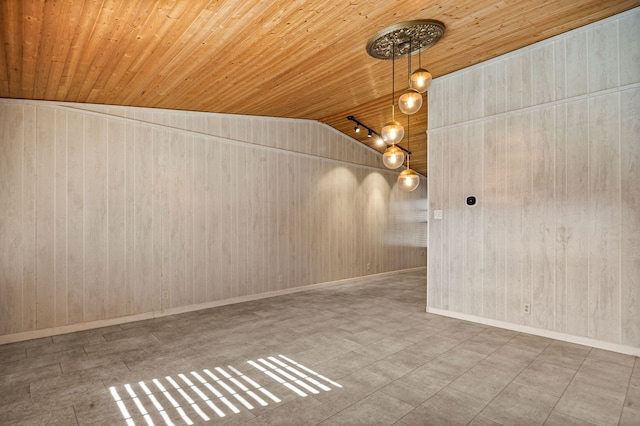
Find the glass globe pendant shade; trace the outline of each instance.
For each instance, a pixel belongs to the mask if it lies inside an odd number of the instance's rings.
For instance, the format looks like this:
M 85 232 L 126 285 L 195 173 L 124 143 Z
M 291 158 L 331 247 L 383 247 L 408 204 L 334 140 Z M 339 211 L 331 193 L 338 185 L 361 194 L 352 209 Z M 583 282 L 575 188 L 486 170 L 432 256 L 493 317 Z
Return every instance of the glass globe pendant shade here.
M 404 136 L 404 128 L 398 121 L 392 120 L 383 127 L 381 131 L 381 135 L 384 142 L 390 145 L 396 144 L 401 141 Z
M 405 155 L 403 151 L 395 145 L 390 145 L 385 151 L 383 155 L 383 162 L 386 167 L 390 169 L 396 169 L 400 167 L 404 162 Z
M 421 68 L 417 68 L 410 76 L 410 87 L 422 94 L 426 92 L 430 86 L 432 79 L 432 75 L 426 70 Z
M 399 101 L 399 107 L 401 111 L 405 114 L 410 115 L 414 114 L 419 111 L 422 105 L 422 97 L 420 93 L 413 88 L 409 88 L 400 96 Z
M 419 185 L 420 181 L 419 176 L 416 172 L 409 168 L 401 171 L 398 177 L 398 182 L 402 190 L 406 192 L 410 192 L 415 190 Z

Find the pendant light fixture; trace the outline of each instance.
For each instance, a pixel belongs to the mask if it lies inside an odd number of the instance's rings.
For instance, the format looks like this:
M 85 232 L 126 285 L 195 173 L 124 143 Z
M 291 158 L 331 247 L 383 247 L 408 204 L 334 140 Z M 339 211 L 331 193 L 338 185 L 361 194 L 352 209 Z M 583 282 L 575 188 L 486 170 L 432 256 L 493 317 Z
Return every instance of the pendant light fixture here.
M 394 99 L 395 95 L 394 78 L 394 63 L 395 57 L 408 56 L 408 72 L 410 89 L 404 92 L 399 103 L 400 110 L 409 115 L 418 111 L 422 103 L 422 97 L 417 89 L 411 82 L 411 75 L 410 56 L 421 49 L 427 49 L 434 45 L 444 36 L 445 26 L 441 21 L 424 19 L 402 22 L 383 29 L 370 38 L 367 44 L 366 49 L 369 55 L 377 59 L 392 60 L 392 120 L 384 126 L 381 133 L 384 141 L 390 145 L 383 155 L 383 162 L 387 168 L 398 169 L 404 162 L 404 150 L 395 145 L 404 137 L 404 129 L 400 123 L 395 120 L 394 111 Z M 415 190 L 419 183 L 419 176 L 408 167 L 401 175 L 402 188 L 409 191 Z
M 419 111 L 422 106 L 422 96 L 417 90 L 411 87 L 411 63 L 412 41 L 411 37 L 408 41 L 409 45 L 407 57 L 408 57 L 407 63 L 408 67 L 407 69 L 408 87 L 399 98 L 399 107 L 402 112 L 407 115 L 412 115 Z
M 407 155 L 407 168 L 401 172 L 398 177 L 398 182 L 402 190 L 406 192 L 411 192 L 415 190 L 419 185 L 420 181 L 419 176 L 415 171 L 410 168 L 410 155 Z M 407 125 L 407 149 L 410 150 L 410 119 L 408 116 Z
M 410 86 L 418 92 L 422 94 L 426 92 L 430 86 L 432 80 L 432 76 L 428 70 L 422 68 L 421 63 L 421 45 L 419 45 L 419 50 L 418 54 L 419 60 L 419 67 L 411 74 L 409 82 Z
M 392 116 L 392 120 L 383 127 L 381 131 L 381 135 L 384 142 L 390 145 L 389 150 L 396 144 L 401 141 L 404 136 L 404 127 L 399 122 L 395 120 L 395 70 L 395 44 L 393 44 L 392 49 L 392 91 L 391 96 Z M 400 166 L 396 166 L 391 168 L 396 168 Z

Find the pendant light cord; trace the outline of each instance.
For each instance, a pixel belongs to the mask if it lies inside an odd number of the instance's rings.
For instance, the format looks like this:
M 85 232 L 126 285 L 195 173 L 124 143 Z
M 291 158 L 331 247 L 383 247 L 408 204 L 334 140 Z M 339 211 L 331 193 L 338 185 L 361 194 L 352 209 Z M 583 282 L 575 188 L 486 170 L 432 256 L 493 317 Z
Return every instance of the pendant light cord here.
M 407 151 L 410 152 L 410 115 L 407 115 Z M 411 155 L 407 154 L 407 169 L 410 169 L 410 156 Z
M 392 121 L 395 121 L 395 104 L 394 106 L 395 100 L 395 95 L 394 97 L 395 91 L 395 41 L 392 45 L 392 98 Z
M 408 87 L 411 88 L 411 60 L 412 44 L 412 40 L 413 39 L 409 38 L 409 49 L 407 53 L 408 59 L 408 74 L 407 72 L 408 80 Z

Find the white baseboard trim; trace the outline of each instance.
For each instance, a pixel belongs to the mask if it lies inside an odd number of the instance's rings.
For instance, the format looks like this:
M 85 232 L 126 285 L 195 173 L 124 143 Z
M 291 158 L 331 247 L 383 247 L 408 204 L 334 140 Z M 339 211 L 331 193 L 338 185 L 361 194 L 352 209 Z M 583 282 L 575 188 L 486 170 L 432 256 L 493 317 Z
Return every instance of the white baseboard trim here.
M 640 347 L 635 347 L 579 336 L 518 324 L 475 316 L 436 308 L 427 307 L 425 312 L 434 314 L 486 325 L 492 326 L 554 339 L 620 353 L 640 357 Z
M 0 345 L 34 339 L 111 326 L 190 312 L 262 299 L 299 292 L 346 284 L 367 278 L 378 278 L 423 270 L 427 271 L 425 266 L 407 269 L 380 273 L 333 281 L 285 289 L 245 296 L 198 304 L 166 309 L 102 320 L 67 325 L 0 336 Z

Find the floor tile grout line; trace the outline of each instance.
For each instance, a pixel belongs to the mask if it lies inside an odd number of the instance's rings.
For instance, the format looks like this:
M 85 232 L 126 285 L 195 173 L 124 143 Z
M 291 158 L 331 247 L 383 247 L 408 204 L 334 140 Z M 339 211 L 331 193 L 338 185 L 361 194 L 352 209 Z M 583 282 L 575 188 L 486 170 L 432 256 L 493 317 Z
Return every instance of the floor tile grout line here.
M 590 348 L 590 349 L 578 368 L 577 368 L 575 372 L 560 396 L 558 398 L 556 402 L 545 419 L 545 420 L 544 424 L 555 410 L 557 406 L 560 402 L 569 388 L 582 367 L 588 358 L 593 349 L 594 348 Z

